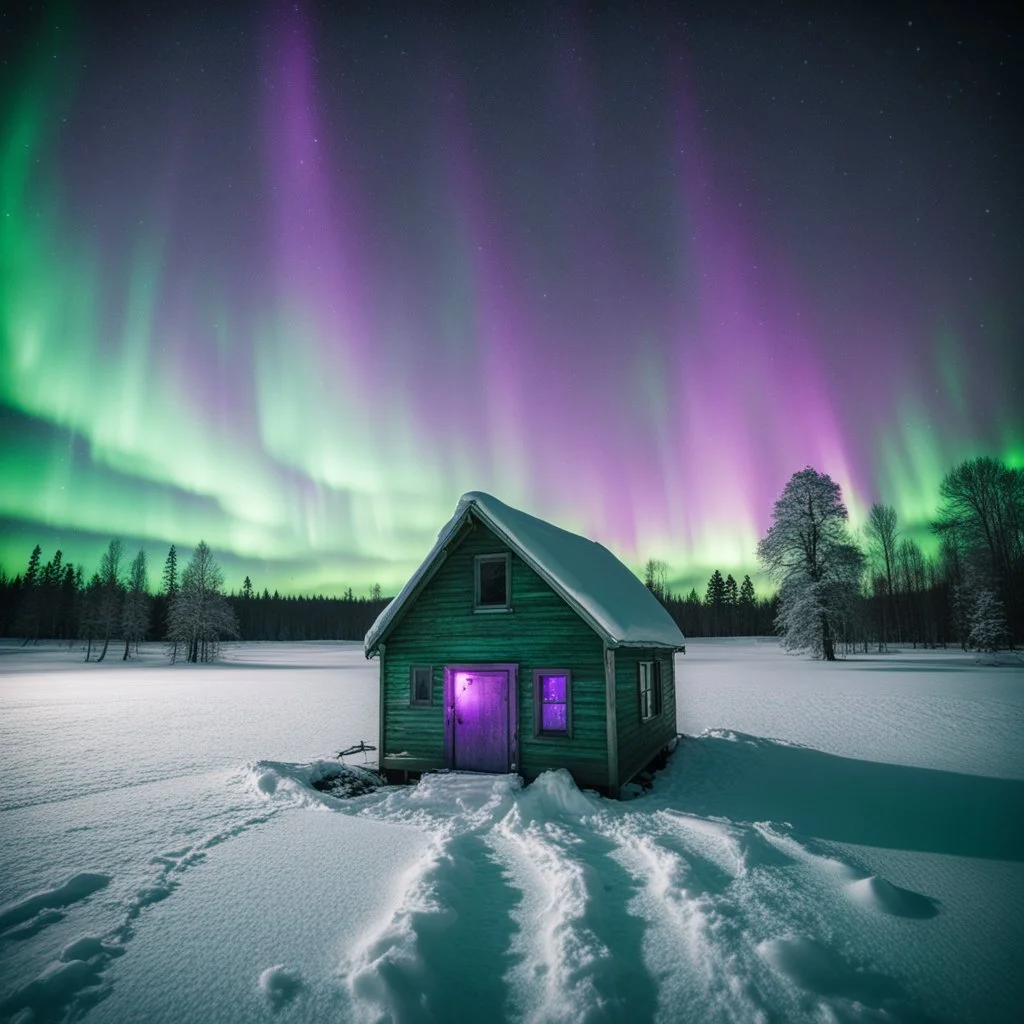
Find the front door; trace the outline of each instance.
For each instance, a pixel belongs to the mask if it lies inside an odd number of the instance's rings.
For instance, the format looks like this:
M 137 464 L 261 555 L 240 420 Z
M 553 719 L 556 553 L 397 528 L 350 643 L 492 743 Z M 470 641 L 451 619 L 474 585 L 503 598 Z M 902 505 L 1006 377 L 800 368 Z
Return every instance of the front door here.
M 514 672 L 510 666 L 457 666 L 446 669 L 446 706 L 449 744 L 448 761 L 450 766 L 458 770 L 497 773 L 508 773 L 513 763 L 514 705 Z

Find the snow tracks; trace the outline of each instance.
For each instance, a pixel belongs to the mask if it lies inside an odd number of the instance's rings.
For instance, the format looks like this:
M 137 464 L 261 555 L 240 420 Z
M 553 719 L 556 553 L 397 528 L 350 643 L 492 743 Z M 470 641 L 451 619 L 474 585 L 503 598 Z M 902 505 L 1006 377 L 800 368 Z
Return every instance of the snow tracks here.
M 410 1022 L 465 1019 L 552 1022 L 918 1020 L 900 984 L 857 953 L 857 937 L 884 915 L 919 919 L 938 912 L 933 903 L 793 838 L 783 826 L 740 824 L 688 814 L 648 797 L 626 804 L 579 792 L 566 772 L 551 772 L 524 789 L 514 777 L 438 775 L 349 802 L 323 798 L 327 806 L 374 819 L 418 826 L 433 836 L 429 852 L 411 869 L 394 912 L 373 933 L 362 936 L 340 969 L 352 1020 Z

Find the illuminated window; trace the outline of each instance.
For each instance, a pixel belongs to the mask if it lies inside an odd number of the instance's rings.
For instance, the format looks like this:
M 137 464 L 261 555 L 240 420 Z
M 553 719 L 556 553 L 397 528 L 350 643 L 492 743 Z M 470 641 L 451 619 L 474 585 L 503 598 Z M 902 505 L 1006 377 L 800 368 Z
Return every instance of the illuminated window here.
M 658 661 L 643 661 L 638 663 L 638 683 L 639 711 L 641 720 L 647 720 L 660 714 L 662 709 L 662 694 L 660 664 Z
M 569 736 L 571 727 L 571 675 L 569 670 L 538 670 L 534 672 L 535 731 L 539 735 L 552 735 Z
M 410 670 L 410 703 L 414 705 L 430 705 L 432 701 L 432 669 L 428 666 L 412 666 Z
M 509 589 L 509 553 L 477 556 L 475 560 L 475 609 L 479 611 L 501 611 L 510 608 Z

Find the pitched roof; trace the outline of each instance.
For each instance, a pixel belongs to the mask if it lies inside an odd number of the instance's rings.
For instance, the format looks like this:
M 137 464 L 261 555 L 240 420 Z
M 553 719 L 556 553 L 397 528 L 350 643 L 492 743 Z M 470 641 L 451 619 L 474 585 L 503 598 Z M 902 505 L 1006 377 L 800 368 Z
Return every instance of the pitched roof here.
M 414 596 L 468 516 L 476 515 L 556 591 L 611 646 L 681 647 L 686 639 L 670 615 L 642 581 L 604 546 L 508 506 L 486 493 L 473 491 L 462 496 L 451 519 L 440 532 L 432 550 L 399 593 L 381 613 L 364 638 L 365 656 L 371 657 L 408 601 Z

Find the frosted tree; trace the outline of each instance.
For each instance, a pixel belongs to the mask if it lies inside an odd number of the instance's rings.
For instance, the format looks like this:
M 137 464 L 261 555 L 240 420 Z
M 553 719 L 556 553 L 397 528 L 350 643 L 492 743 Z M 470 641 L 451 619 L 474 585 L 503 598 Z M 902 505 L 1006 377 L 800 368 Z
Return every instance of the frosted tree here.
M 857 601 L 864 557 L 851 540 L 847 527 L 848 514 L 838 485 L 827 475 L 808 467 L 792 476 L 774 506 L 772 525 L 757 546 L 758 557 L 767 574 L 780 585 L 777 624 L 788 650 L 809 651 L 814 657 L 835 660 L 836 634 Z
M 149 626 L 150 598 L 148 591 L 147 562 L 145 551 L 140 549 L 130 566 L 127 590 L 124 600 L 122 614 L 122 627 L 125 643 L 123 660 L 129 659 L 131 646 L 134 645 L 138 654 L 138 644 L 144 639 Z
M 238 625 L 234 612 L 222 593 L 224 576 L 205 541 L 199 541 L 181 577 L 179 593 L 171 600 L 168 621 L 168 640 L 171 647 L 171 661 L 176 659 L 179 645 L 184 649 L 186 660 L 192 662 L 206 662 L 215 660 L 219 653 L 219 643 L 221 638 L 238 636 Z
M 112 539 L 101 559 L 99 572 L 100 588 L 98 599 L 98 612 L 99 632 L 103 639 L 103 646 L 96 662 L 102 662 L 106 655 L 109 643 L 118 622 L 123 594 L 123 587 L 121 577 L 121 563 L 123 556 L 123 546 L 120 539 Z
M 969 618 L 969 629 L 968 642 L 969 646 L 985 652 L 996 653 L 1006 642 L 1006 621 L 1002 604 L 993 588 L 980 584 L 973 592 Z

